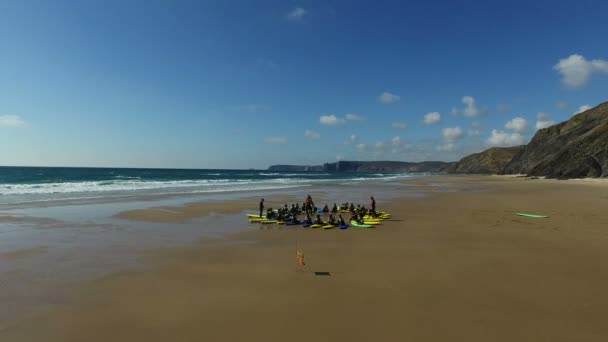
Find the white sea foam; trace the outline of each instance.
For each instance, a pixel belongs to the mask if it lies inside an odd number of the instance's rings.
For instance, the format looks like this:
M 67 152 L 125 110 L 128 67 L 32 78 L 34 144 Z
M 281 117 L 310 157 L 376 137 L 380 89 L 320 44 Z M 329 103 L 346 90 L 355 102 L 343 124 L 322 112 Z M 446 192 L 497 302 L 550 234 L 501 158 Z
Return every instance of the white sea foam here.
M 73 197 L 71 193 L 78 197 L 87 197 L 95 194 L 128 195 L 149 194 L 184 193 L 214 192 L 235 191 L 281 189 L 306 185 L 327 183 L 336 184 L 337 179 L 331 179 L 323 177 L 317 178 L 302 178 L 296 176 L 310 176 L 310 174 L 295 174 L 281 174 L 281 176 L 292 175 L 288 178 L 258 179 L 236 179 L 195 180 L 149 181 L 133 178 L 121 178 L 101 181 L 67 182 L 27 184 L 0 184 L 0 197 L 20 197 L 43 196 L 38 199 L 53 195 L 59 195 L 63 197 Z M 359 177 L 339 180 L 348 183 L 370 181 L 387 181 L 411 177 L 409 174 L 394 174 L 372 177 Z

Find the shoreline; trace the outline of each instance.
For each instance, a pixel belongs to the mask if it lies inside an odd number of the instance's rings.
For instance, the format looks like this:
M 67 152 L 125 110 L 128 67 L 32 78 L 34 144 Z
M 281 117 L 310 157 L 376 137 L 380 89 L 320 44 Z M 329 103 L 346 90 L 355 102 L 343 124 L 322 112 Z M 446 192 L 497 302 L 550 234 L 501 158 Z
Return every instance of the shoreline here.
M 178 335 L 194 339 L 238 340 L 248 336 L 255 341 L 288 337 L 297 341 L 323 338 L 359 340 L 374 338 L 389 340 L 412 338 L 419 340 L 445 340 L 449 336 L 472 341 L 538 340 L 542 337 L 555 341 L 591 341 L 608 335 L 601 322 L 608 299 L 601 289 L 608 285 L 608 274 L 602 262 L 608 255 L 608 231 L 603 230 L 608 218 L 600 209 L 608 204 L 597 198 L 608 195 L 603 187 L 567 186 L 561 181 L 541 181 L 512 178 L 464 176 L 412 180 L 419 186 L 426 187 L 433 182 L 455 183 L 461 191 L 431 192 L 428 197 L 397 199 L 382 203 L 380 208 L 393 213 L 393 219 L 374 230 L 352 229 L 327 231 L 273 228 L 231 233 L 226 241 L 256 241 L 252 244 L 202 245 L 152 250 L 143 257 L 150 269 L 107 276 L 79 286 L 81 293 L 76 301 L 25 320 L 0 332 L 0 337 L 33 342 L 43 336 L 50 341 L 64 341 L 68 334 L 75 341 L 86 336 L 88 340 L 165 340 Z M 296 238 L 308 261 L 306 271 L 297 271 L 294 259 L 294 244 Z M 547 220 L 533 220 L 516 217 L 513 213 L 523 209 L 550 215 Z M 312 271 L 329 271 L 332 275 L 324 279 L 313 276 Z M 314 331 L 299 329 L 300 324 L 315 327 Z M 324 322 L 314 318 L 322 315 L 329 318 Z M 441 332 L 430 328 L 438 325 L 444 328 Z M 175 295 L 167 297 L 160 294 L 168 291 Z M 235 324 L 243 328 L 238 330 L 228 328 Z M 143 324 L 148 330 L 136 329 Z M 352 316 L 359 311 L 363 316 Z

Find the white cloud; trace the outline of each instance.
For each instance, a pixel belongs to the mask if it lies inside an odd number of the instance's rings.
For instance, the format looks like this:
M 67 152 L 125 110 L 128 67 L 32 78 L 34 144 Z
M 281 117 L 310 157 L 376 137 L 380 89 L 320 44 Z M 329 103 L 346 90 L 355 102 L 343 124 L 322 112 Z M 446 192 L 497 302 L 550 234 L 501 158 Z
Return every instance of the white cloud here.
M 424 116 L 424 123 L 427 124 L 433 124 L 438 123 L 441 119 L 441 114 L 438 112 L 430 112 Z
M 462 110 L 463 115 L 466 117 L 476 117 L 482 114 L 483 111 L 479 108 L 478 108 L 476 104 L 476 100 L 473 97 L 469 96 L 465 96 L 462 98 L 462 102 L 467 106 Z
M 361 121 L 365 119 L 361 116 L 354 114 L 346 114 L 345 117 L 346 120 L 355 121 Z
M 379 101 L 384 104 L 390 104 L 398 102 L 400 100 L 400 96 L 387 92 L 383 92 L 378 98 Z
M 445 142 L 454 142 L 461 139 L 462 138 L 464 134 L 463 130 L 459 127 L 447 127 L 449 128 L 444 128 L 442 131 L 442 136 Z
M 442 129 L 442 142 L 437 148 L 438 151 L 443 151 L 447 152 L 456 150 L 458 147 L 458 143 L 464 136 L 464 131 L 459 127 L 450 127 Z
M 267 143 L 272 144 L 283 144 L 287 143 L 287 138 L 285 137 L 268 137 L 263 140 Z
M 520 145 L 524 144 L 526 138 L 522 134 L 514 132 L 510 133 L 493 129 L 491 135 L 487 140 L 486 144 L 491 147 L 506 147 Z
M 320 133 L 311 130 L 307 130 L 304 132 L 304 136 L 310 139 L 319 139 L 320 137 Z
M 398 146 L 402 145 L 402 141 L 400 137 L 398 136 L 394 137 L 391 141 L 392 145 L 394 146 Z
M 332 114 L 333 115 L 329 115 L 321 116 L 320 119 L 320 123 L 324 125 L 338 125 L 343 124 L 347 121 L 345 119 L 336 117 L 336 116 Z
M 358 141 L 358 136 L 356 134 L 352 134 L 349 138 L 349 142 L 352 144 L 356 144 Z
M 18 127 L 25 126 L 25 123 L 19 116 L 15 115 L 0 115 L 0 127 Z
M 592 108 L 590 105 L 583 105 L 579 107 L 578 111 L 577 111 L 572 115 L 575 115 L 583 112 L 588 110 Z
M 510 130 L 516 133 L 522 134 L 526 133 L 529 129 L 528 123 L 526 119 L 519 117 L 517 117 L 506 123 L 505 128 Z
M 482 124 L 478 121 L 475 121 L 471 122 L 471 127 L 475 128 L 479 128 L 481 125 Z
M 546 113 L 540 112 L 537 115 L 536 128 L 537 130 L 541 129 L 546 128 L 555 124 L 550 115 Z
M 392 123 L 391 127 L 398 129 L 403 129 L 407 128 L 407 124 L 398 122 Z
M 568 109 L 569 105 L 567 102 L 563 101 L 557 101 L 555 104 L 555 108 L 559 111 L 566 111 Z
M 472 129 L 468 130 L 468 135 L 472 137 L 477 137 L 482 135 L 482 131 L 478 129 Z
M 509 112 L 512 108 L 513 107 L 509 104 L 506 104 L 502 103 L 497 105 L 497 110 L 500 112 L 504 113 Z
M 377 153 L 382 153 L 384 152 L 386 148 L 386 144 L 383 142 L 377 142 L 374 146 L 376 154 Z
M 305 9 L 301 7 L 295 7 L 295 8 L 288 12 L 286 15 L 287 20 L 294 22 L 298 22 L 303 20 L 304 17 L 308 14 L 308 10 Z
M 444 152 L 448 152 L 456 150 L 457 147 L 455 143 L 449 142 L 445 142 L 447 143 L 443 143 L 438 146 L 437 145 L 437 150 L 440 151 Z
M 364 151 L 367 147 L 367 145 L 362 143 L 358 144 L 357 143 L 356 148 L 360 151 Z
M 583 55 L 574 54 L 566 58 L 561 60 L 553 67 L 562 77 L 561 81 L 565 85 L 572 88 L 580 88 L 589 82 L 594 73 L 603 73 L 608 74 L 608 61 L 599 59 L 588 61 Z

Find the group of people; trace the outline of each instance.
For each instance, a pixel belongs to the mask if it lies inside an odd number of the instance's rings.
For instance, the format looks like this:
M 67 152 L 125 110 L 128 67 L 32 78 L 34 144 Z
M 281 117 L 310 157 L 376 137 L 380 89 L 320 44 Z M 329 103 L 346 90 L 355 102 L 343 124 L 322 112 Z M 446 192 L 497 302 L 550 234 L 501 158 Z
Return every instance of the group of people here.
M 324 213 L 330 213 L 327 223 L 323 221 L 315 206 L 311 196 L 308 194 L 301 207 L 297 204 L 292 204 L 291 208 L 286 204 L 281 208 L 277 209 L 269 208 L 266 209 L 266 219 L 289 222 L 297 224 L 299 223 L 316 224 L 342 225 L 346 224 L 345 219 L 337 212 L 348 211 L 352 213 L 351 217 L 349 221 L 355 221 L 359 223 L 363 223 L 363 218 L 368 215 L 373 217 L 377 217 L 376 206 L 376 202 L 373 196 L 370 197 L 370 205 L 371 209 L 367 209 L 366 207 L 359 204 L 355 207 L 354 203 L 344 203 L 339 207 L 334 203 L 331 211 L 326 203 L 324 207 L 321 211 Z M 262 198 L 259 204 L 259 214 L 262 218 L 265 209 L 264 202 L 264 198 Z M 299 214 L 305 214 L 306 218 L 301 222 L 298 219 Z M 316 220 L 311 219 L 316 212 Z

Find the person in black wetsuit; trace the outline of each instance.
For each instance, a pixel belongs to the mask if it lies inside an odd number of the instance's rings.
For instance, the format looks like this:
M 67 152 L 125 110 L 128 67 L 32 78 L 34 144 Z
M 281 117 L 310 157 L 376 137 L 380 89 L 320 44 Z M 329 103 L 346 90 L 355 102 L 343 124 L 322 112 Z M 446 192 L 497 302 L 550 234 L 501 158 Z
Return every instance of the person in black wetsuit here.
M 264 205 L 264 198 L 262 198 L 259 204 L 259 213 L 260 219 L 263 215 Z
M 337 223 L 334 215 L 332 214 L 331 213 L 328 220 L 328 224 L 331 225 L 337 225 Z
M 373 217 L 377 217 L 376 208 L 376 202 L 373 196 L 370 197 L 371 201 L 371 210 L 370 212 Z

